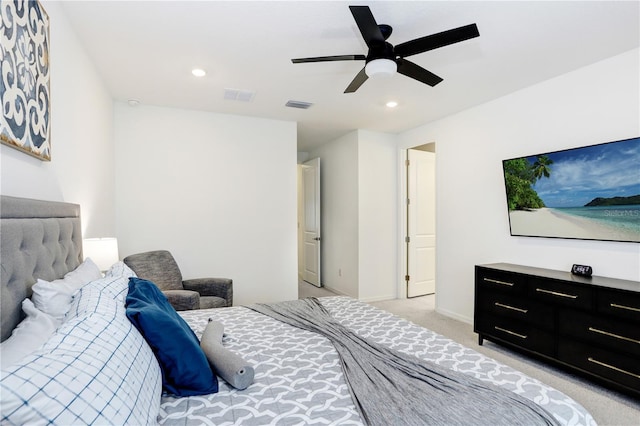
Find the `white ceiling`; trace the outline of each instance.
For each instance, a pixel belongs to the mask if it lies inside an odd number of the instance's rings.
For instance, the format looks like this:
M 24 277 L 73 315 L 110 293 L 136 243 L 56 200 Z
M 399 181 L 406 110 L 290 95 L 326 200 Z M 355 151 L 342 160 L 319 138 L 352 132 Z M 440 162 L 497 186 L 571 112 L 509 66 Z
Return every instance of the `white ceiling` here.
M 320 1 L 66 1 L 63 5 L 71 24 L 94 62 L 114 98 L 123 101 L 136 98 L 143 104 L 183 108 L 294 121 L 298 122 L 298 149 L 304 152 L 357 128 L 392 133 L 398 133 L 637 47 L 640 43 L 640 2 L 636 1 L 370 1 L 366 2 Z M 348 7 L 352 5 L 369 5 L 377 22 L 391 25 L 394 30 L 388 41 L 394 45 L 419 37 L 473 23 L 477 24 L 481 37 L 410 57 L 412 61 L 444 78 L 443 82 L 432 88 L 401 75 L 371 78 L 354 94 L 342 94 L 345 88 L 364 65 L 363 61 L 292 64 L 290 58 L 347 54 L 366 54 L 366 47 Z M 252 102 L 224 100 L 224 88 L 255 91 Z M 312 102 L 308 111 L 284 107 L 288 100 Z M 190 74 L 193 67 L 202 67 L 209 73 L 201 80 Z M 393 111 L 384 106 L 389 99 L 400 103 Z

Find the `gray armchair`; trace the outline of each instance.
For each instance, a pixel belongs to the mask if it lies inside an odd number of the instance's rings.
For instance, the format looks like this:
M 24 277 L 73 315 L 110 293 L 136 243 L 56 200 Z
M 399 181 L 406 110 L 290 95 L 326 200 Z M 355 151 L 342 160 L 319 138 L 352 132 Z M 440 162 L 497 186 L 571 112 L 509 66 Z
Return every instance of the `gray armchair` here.
M 212 308 L 232 306 L 233 291 L 232 280 L 227 278 L 206 278 L 183 280 L 179 267 L 170 252 L 165 250 L 158 250 L 126 256 L 123 260 L 140 278 L 153 281 L 167 297 L 172 306 L 177 310 L 186 310 Z

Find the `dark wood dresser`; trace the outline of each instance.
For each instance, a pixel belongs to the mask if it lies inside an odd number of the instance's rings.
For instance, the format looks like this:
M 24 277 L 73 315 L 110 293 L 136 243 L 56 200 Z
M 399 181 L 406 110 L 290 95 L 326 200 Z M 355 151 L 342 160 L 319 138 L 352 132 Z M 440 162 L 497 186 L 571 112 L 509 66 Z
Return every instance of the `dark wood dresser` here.
M 640 282 L 594 276 L 589 278 L 573 275 L 567 272 L 502 263 L 475 266 L 475 297 L 474 330 L 479 336 L 479 345 L 486 339 L 528 352 L 579 371 L 620 390 L 640 397 Z

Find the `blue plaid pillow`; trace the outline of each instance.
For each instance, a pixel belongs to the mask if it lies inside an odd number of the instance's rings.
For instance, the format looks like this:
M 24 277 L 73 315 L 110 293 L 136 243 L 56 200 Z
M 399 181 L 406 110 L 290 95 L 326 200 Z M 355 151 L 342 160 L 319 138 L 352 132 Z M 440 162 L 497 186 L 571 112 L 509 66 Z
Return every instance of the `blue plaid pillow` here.
M 19 363 L 1 372 L 0 391 L 3 400 L 0 406 L 0 424 L 45 424 L 58 425 L 81 424 L 153 424 L 157 422 L 161 392 L 161 372 L 153 353 L 141 335 L 126 317 L 124 305 L 110 294 L 105 294 L 100 286 L 87 285 L 77 293 L 66 321 L 42 347 Z M 113 290 L 123 284 L 113 281 L 108 287 Z

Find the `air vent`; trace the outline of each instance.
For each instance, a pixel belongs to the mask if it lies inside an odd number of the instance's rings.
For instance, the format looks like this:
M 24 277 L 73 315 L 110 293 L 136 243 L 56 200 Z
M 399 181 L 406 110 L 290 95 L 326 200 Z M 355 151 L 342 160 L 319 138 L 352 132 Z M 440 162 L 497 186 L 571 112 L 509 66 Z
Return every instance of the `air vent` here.
M 289 100 L 285 105 L 287 107 L 302 109 L 307 109 L 313 105 L 313 104 L 308 102 L 298 101 Z
M 232 100 L 244 102 L 251 102 L 255 96 L 255 92 L 247 90 L 233 89 L 229 88 L 225 88 L 224 93 L 224 100 Z

